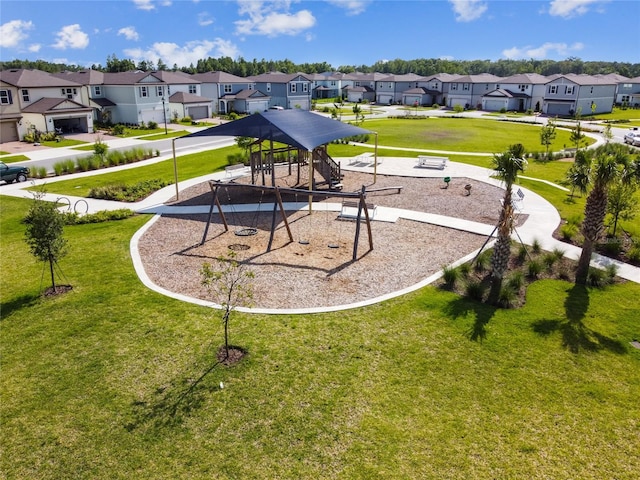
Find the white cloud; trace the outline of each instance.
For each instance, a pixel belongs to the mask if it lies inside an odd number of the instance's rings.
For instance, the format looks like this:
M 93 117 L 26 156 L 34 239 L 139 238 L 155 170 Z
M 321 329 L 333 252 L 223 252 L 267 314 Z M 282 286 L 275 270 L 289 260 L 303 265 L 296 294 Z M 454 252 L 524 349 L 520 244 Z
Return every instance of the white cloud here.
M 359 15 L 365 11 L 370 1 L 364 0 L 326 0 L 330 3 L 346 10 L 348 15 Z
M 0 25 L 0 47 L 9 48 L 18 46 L 21 41 L 26 39 L 28 36 L 27 32 L 35 27 L 31 21 L 13 20 Z
M 538 47 L 527 46 L 525 47 L 513 47 L 502 51 L 503 56 L 509 59 L 547 59 L 551 53 L 561 57 L 565 57 L 583 49 L 585 45 L 579 42 L 569 45 L 565 43 L 555 43 L 547 42 Z
M 449 0 L 456 15 L 455 20 L 459 22 L 470 22 L 478 19 L 485 13 L 488 8 L 488 5 L 480 0 Z
M 34 53 L 35 53 L 39 52 L 41 48 L 41 44 L 33 44 L 28 46 L 28 51 Z
M 137 9 L 148 11 L 155 10 L 156 6 L 153 0 L 132 0 Z M 169 6 L 173 3 L 169 0 L 161 0 L 157 3 L 161 6 Z
M 139 35 L 134 26 L 129 26 L 128 27 L 124 27 L 118 30 L 118 36 L 122 35 L 123 36 L 128 40 L 132 40 L 136 41 L 139 40 Z
M 553 16 L 559 16 L 565 18 L 570 18 L 582 15 L 588 12 L 591 6 L 595 4 L 602 3 L 602 0 L 552 0 L 550 4 L 549 14 Z
M 248 20 L 240 20 L 235 22 L 236 28 L 236 33 L 243 35 L 264 35 L 270 37 L 275 37 L 281 35 L 296 35 L 314 26 L 317 21 L 310 11 L 306 10 L 301 10 L 295 13 L 289 13 L 290 2 L 286 0 L 282 1 L 269 2 L 248 0 L 240 0 L 238 3 L 240 7 L 239 14 L 248 16 Z
M 209 16 L 211 15 L 207 12 L 199 12 L 197 18 L 198 16 L 198 24 L 201 26 L 206 26 L 210 25 L 214 23 L 214 20 Z
M 89 36 L 81 30 L 79 24 L 70 25 L 64 26 L 56 35 L 58 39 L 56 43 L 51 46 L 57 49 L 68 49 L 66 48 L 81 49 L 86 48 L 89 44 Z
M 237 58 L 239 55 L 239 49 L 231 42 L 218 38 L 212 41 L 207 40 L 187 42 L 184 46 L 180 46 L 174 43 L 166 42 L 158 42 L 153 44 L 150 48 L 146 49 L 137 48 L 133 49 L 125 49 L 124 53 L 136 63 L 143 60 L 157 62 L 159 58 L 167 65 L 189 66 L 191 64 L 197 64 L 198 60 L 210 57 L 226 57 Z

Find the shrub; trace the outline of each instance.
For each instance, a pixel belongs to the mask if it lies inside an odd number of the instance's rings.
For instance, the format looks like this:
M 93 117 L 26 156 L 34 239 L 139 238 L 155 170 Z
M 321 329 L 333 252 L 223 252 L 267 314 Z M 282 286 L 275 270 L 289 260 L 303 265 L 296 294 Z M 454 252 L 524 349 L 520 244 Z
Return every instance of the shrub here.
M 449 266 L 443 266 L 443 278 L 445 283 L 448 288 L 452 289 L 460 277 L 460 271 L 456 268 Z
M 534 279 L 538 277 L 542 271 L 543 268 L 541 263 L 537 260 L 531 260 L 527 265 L 527 273 L 529 277 Z
M 154 121 L 149 121 L 148 124 L 148 128 L 153 130 L 158 128 L 158 123 Z
M 135 202 L 143 199 L 151 194 L 167 185 L 167 183 L 158 179 L 153 179 L 140 182 L 129 186 L 122 184 L 115 184 L 98 187 L 91 189 L 88 195 L 90 198 L 94 198 L 119 201 L 128 202 Z
M 85 172 L 89 170 L 90 158 L 91 157 L 81 157 L 76 160 L 77 165 L 77 169 L 82 172 Z
M 602 287 L 606 285 L 608 281 L 607 273 L 603 270 L 594 267 L 590 267 L 587 279 L 588 284 L 594 287 Z
M 454 112 L 457 113 L 462 113 L 464 111 L 464 107 L 462 105 L 458 104 L 456 104 L 453 108 Z
M 491 257 L 492 254 L 490 250 L 485 250 L 475 259 L 474 268 L 477 272 L 484 272 L 488 267 L 490 263 Z
M 534 239 L 532 245 L 532 251 L 536 254 L 540 253 L 541 251 L 541 245 L 538 239 Z
M 524 284 L 524 274 L 520 271 L 515 271 L 508 279 L 506 285 L 517 293 L 523 286 Z
M 192 118 L 189 116 L 185 116 L 180 120 L 182 124 L 183 123 L 190 123 L 192 122 Z
M 518 250 L 516 258 L 518 262 L 522 264 L 526 259 L 528 256 L 528 252 L 527 248 L 524 244 L 520 244 L 518 248 Z
M 467 282 L 465 289 L 466 296 L 475 300 L 482 301 L 484 294 L 485 287 L 480 281 L 476 280 L 471 280 Z
M 629 249 L 627 253 L 627 256 L 630 262 L 635 263 L 640 263 L 640 244 L 638 243 L 634 243 Z
M 556 255 L 551 252 L 549 252 L 543 255 L 542 261 L 550 272 L 553 268 L 554 264 L 556 263 L 557 259 Z
M 114 125 L 111 130 L 112 135 L 118 136 L 120 135 L 124 135 L 125 133 L 125 126 L 121 124 L 116 124 L 118 125 Z
M 106 157 L 106 161 L 107 165 L 112 166 L 117 166 L 125 163 L 125 161 L 124 154 L 120 151 L 114 151 L 116 150 L 109 152 Z
M 468 277 L 469 274 L 471 270 L 471 265 L 468 263 L 464 263 L 458 267 L 460 273 L 462 277 Z
M 608 264 L 605 268 L 605 272 L 610 282 L 613 282 L 618 273 L 618 267 L 617 265 L 612 263 L 613 264 Z
M 437 109 L 441 108 L 439 107 L 441 106 L 437 103 L 434 103 L 432 106 L 432 108 Z
M 562 259 L 564 257 L 565 253 L 565 251 L 558 247 L 557 247 L 552 250 L 552 253 L 558 261 Z
M 504 308 L 508 308 L 512 307 L 517 297 L 517 292 L 508 286 L 506 286 L 501 289 L 499 296 L 499 304 Z
M 53 166 L 54 174 L 57 176 L 59 176 L 63 174 L 64 173 L 63 168 L 63 162 L 55 162 Z
M 100 211 L 90 214 L 82 215 L 82 216 L 76 213 L 65 213 L 65 224 L 70 225 L 74 225 L 94 223 L 99 223 L 107 221 L 121 220 L 132 216 L 136 213 L 128 209 L 118 209 L 110 211 L 106 210 Z
M 499 112 L 499 113 L 504 114 L 507 112 L 507 111 L 505 107 L 502 107 Z
M 578 233 L 578 226 L 574 224 L 566 223 L 560 229 L 560 234 L 563 240 L 568 241 L 572 241 Z
M 622 248 L 622 243 L 620 239 L 615 237 L 608 237 L 602 245 L 602 250 L 608 255 L 613 256 L 617 256 L 621 252 Z

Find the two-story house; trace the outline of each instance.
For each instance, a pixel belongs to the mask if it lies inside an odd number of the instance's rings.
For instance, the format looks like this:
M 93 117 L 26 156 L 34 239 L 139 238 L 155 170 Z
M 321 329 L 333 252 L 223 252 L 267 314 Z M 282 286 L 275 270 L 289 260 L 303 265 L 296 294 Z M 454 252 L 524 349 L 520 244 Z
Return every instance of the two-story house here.
M 355 73 L 345 74 L 342 79 L 342 98 L 354 103 L 363 102 L 376 102 L 380 103 L 380 101 L 376 96 L 376 83 L 383 78 L 388 77 L 389 74 L 353 72 Z M 390 100 L 384 103 L 390 103 Z
M 93 117 L 91 107 L 82 103 L 82 85 L 68 80 L 62 79 L 38 70 L 20 69 L 0 70 L 0 81 L 4 88 L 4 94 L 1 93 L 0 116 L 14 119 L 2 122 L 9 138 L 15 138 L 16 133 L 20 139 L 29 131 L 52 132 L 93 132 Z M 16 106 L 20 113 L 20 119 L 16 114 Z
M 270 107 L 281 107 L 287 109 L 298 108 L 304 110 L 310 110 L 311 106 L 311 90 L 312 82 L 308 76 L 302 73 L 286 74 L 279 72 L 270 72 L 250 77 L 247 79 L 253 82 L 257 90 L 270 97 Z
M 496 89 L 483 95 L 481 101 L 483 110 L 490 111 L 498 111 L 502 110 L 523 112 L 530 109 L 537 112 L 541 111 L 542 106 L 546 89 L 546 84 L 549 80 L 546 76 L 535 74 L 518 74 L 500 79 Z
M 202 96 L 211 99 L 211 104 L 212 112 L 216 114 L 227 114 L 232 112 L 243 113 L 251 113 L 263 111 L 269 108 L 270 97 L 262 92 L 256 90 L 254 82 L 248 80 L 248 79 L 224 72 L 217 71 L 195 74 L 192 77 L 201 82 L 201 86 Z
M 324 73 L 320 73 L 307 75 L 312 82 L 312 99 L 328 99 L 341 97 L 342 79 L 345 75 L 338 72 L 326 72 Z
M 611 80 L 585 75 L 568 74 L 549 77 L 551 80 L 547 82 L 543 107 L 543 113 L 552 116 L 573 116 L 579 113 L 583 115 L 603 113 L 611 113 L 613 106 L 617 84 Z
M 640 107 L 640 77 L 636 77 L 634 78 L 628 79 L 621 81 L 618 85 L 616 99 L 616 104 L 623 106 L 626 106 L 636 108 Z
M 482 97 L 488 93 L 496 89 L 500 85 L 501 78 L 491 74 L 483 73 L 485 74 L 459 76 L 450 80 L 448 83 L 447 106 L 452 108 L 457 105 L 461 105 L 465 108 L 482 108 Z

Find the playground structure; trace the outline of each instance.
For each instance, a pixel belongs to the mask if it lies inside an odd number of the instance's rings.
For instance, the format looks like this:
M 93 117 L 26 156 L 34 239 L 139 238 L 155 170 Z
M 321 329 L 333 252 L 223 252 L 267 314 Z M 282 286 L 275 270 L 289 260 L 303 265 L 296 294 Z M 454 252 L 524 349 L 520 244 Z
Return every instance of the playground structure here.
M 362 222 L 364 218 L 369 242 L 369 251 L 373 250 L 373 241 L 371 225 L 370 206 L 366 201 L 366 188 L 364 184 L 359 192 L 345 192 L 326 190 L 309 190 L 276 186 L 248 184 L 240 184 L 233 182 L 209 181 L 212 196 L 208 216 L 200 245 L 206 242 L 210 226 L 212 222 L 216 207 L 225 231 L 229 232 L 229 226 L 219 198 L 221 189 L 236 188 L 241 187 L 261 191 L 261 205 L 264 192 L 271 192 L 276 199 L 273 203 L 268 244 L 265 252 L 271 251 L 277 224 L 278 212 L 286 230 L 290 242 L 295 241 L 287 218 L 285 203 L 282 198 L 282 194 L 301 195 L 309 195 L 309 214 L 312 214 L 312 196 L 335 197 L 352 202 L 357 210 L 355 217 L 356 226 L 354 235 L 352 261 L 357 260 L 358 248 Z M 255 233 L 255 226 L 240 228 L 234 232 L 237 236 L 251 235 Z

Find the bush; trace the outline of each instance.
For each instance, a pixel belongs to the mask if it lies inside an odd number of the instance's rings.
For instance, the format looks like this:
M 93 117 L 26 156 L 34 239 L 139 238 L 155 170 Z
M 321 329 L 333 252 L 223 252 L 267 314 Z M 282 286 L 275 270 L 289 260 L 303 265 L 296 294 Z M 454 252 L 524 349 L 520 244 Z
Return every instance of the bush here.
M 169 184 L 168 183 L 158 179 L 139 182 L 129 186 L 122 184 L 115 184 L 98 187 L 91 189 L 88 195 L 90 198 L 94 198 L 127 202 L 136 202 L 145 198 L 151 194 Z
M 454 112 L 457 113 L 462 113 L 464 111 L 464 107 L 462 105 L 458 104 L 456 104 L 453 108 Z
M 542 261 L 549 271 L 550 271 L 554 268 L 553 267 L 557 260 L 557 256 L 553 253 L 549 252 L 543 255 Z
M 630 248 L 627 253 L 627 256 L 630 262 L 635 263 L 640 263 L 640 244 L 636 243 L 634 243 Z
M 31 167 L 30 170 L 29 176 L 33 178 L 46 178 L 47 176 L 47 171 L 46 167 Z
M 81 172 L 85 172 L 89 170 L 90 158 L 88 157 L 81 157 L 76 160 L 77 165 L 77 169 Z
M 560 229 L 560 234 L 563 240 L 568 241 L 572 241 L 578 233 L 578 226 L 570 223 L 565 223 Z
M 125 126 L 121 124 L 116 124 L 118 125 L 114 125 L 111 130 L 112 135 L 118 136 L 119 135 L 124 135 L 125 133 Z
M 475 259 L 474 268 L 477 272 L 484 272 L 488 267 L 490 263 L 491 257 L 492 254 L 490 250 L 485 250 Z
M 518 248 L 518 250 L 516 258 L 519 263 L 524 263 L 528 256 L 528 252 L 527 248 L 524 244 L 520 244 Z
M 499 296 L 499 304 L 504 308 L 509 308 L 513 306 L 514 302 L 517 297 L 517 292 L 507 286 L 501 289 Z
M 541 245 L 538 239 L 534 239 L 532 245 L 532 251 L 536 254 L 540 253 L 541 251 Z
M 124 155 L 121 151 L 112 151 L 107 154 L 106 158 L 106 162 L 108 166 L 117 166 L 123 164 L 124 164 L 125 160 Z
M 443 266 L 443 279 L 448 289 L 452 289 L 460 277 L 460 271 L 456 268 L 449 266 Z
M 604 253 L 610 256 L 615 256 L 619 255 L 622 249 L 622 243 L 621 239 L 614 237 L 608 237 L 602 245 L 602 249 Z
M 482 301 L 484 294 L 485 288 L 481 282 L 477 280 L 471 280 L 467 282 L 465 289 L 466 296 L 470 298 L 478 301 Z
M 70 225 L 74 225 L 95 223 L 99 223 L 107 221 L 121 220 L 132 216 L 136 213 L 131 210 L 127 209 L 119 209 L 110 211 L 105 210 L 96 212 L 91 214 L 81 215 L 74 213 L 64 213 L 65 224 Z
M 464 263 L 458 267 L 460 273 L 462 277 L 467 278 L 471 270 L 471 265 L 468 263 Z
M 607 273 L 603 270 L 594 267 L 590 267 L 587 279 L 588 284 L 594 287 L 601 287 L 605 286 L 608 282 Z
M 154 130 L 158 128 L 158 123 L 154 121 L 149 121 L 148 124 L 148 128 Z
M 189 116 L 185 116 L 180 120 L 182 124 L 183 123 L 192 123 L 192 118 Z
M 437 109 L 441 108 L 439 107 L 441 106 L 437 103 L 434 103 L 432 106 L 432 108 Z
M 523 287 L 524 283 L 524 274 L 520 271 L 515 271 L 509 278 L 506 285 L 517 293 Z
M 542 264 L 537 260 L 531 260 L 527 265 L 527 273 L 530 278 L 535 279 L 539 276 L 543 269 Z

